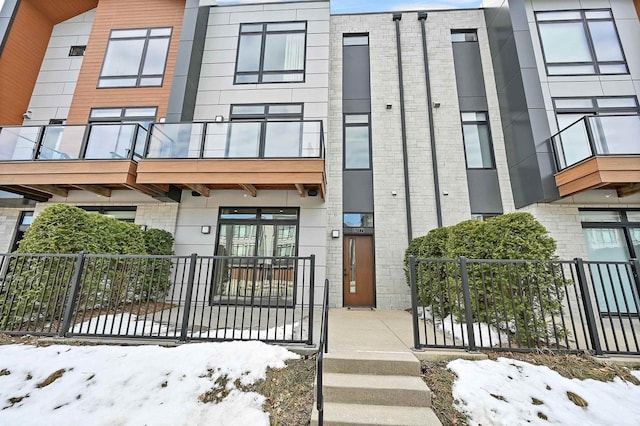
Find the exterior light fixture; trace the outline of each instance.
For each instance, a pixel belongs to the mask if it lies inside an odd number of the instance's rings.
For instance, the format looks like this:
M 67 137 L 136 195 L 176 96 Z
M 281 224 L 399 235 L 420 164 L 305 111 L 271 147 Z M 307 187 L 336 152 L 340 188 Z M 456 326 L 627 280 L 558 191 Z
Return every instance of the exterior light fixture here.
M 146 225 L 139 225 L 139 227 L 142 231 L 146 231 L 148 228 L 148 226 Z
M 332 230 L 331 237 L 334 239 L 340 238 L 340 230 L 334 230 L 336 229 Z
M 214 119 L 215 122 L 223 122 L 224 120 L 224 116 L 220 115 L 216 115 Z
M 386 109 L 388 110 L 392 109 L 392 104 L 388 103 L 386 105 Z
M 307 191 L 308 196 L 313 197 L 317 196 L 318 195 L 318 191 L 314 189 Z
M 440 102 L 433 102 L 433 105 L 432 103 L 433 108 L 440 108 L 441 104 Z
M 211 226 L 205 225 L 204 224 L 201 228 L 201 233 L 204 234 L 210 234 L 211 230 Z

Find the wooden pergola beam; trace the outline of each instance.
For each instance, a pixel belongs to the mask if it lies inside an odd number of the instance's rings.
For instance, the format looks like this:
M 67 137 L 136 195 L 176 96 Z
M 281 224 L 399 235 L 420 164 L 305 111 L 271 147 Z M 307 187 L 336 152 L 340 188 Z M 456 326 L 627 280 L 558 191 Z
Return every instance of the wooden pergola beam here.
M 246 191 L 253 197 L 257 197 L 257 190 L 254 185 L 250 184 L 240 184 L 240 187 Z
M 111 197 L 111 189 L 98 185 L 82 185 L 74 184 L 73 187 L 93 193 L 104 197 L 109 198 Z
M 205 197 L 209 197 L 210 195 L 210 189 L 206 186 L 202 184 L 185 184 L 185 186 L 191 190 L 196 192 Z
M 297 184 L 296 182 L 295 187 L 297 191 L 301 198 L 306 196 L 306 191 L 304 185 L 305 184 Z

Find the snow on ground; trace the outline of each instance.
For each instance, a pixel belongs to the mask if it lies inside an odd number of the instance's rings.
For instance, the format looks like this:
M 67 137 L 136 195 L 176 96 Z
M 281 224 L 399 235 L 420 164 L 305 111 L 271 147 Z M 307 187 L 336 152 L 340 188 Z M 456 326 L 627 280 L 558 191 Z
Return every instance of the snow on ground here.
M 640 387 L 617 378 L 612 382 L 603 382 L 592 380 L 567 379 L 545 366 L 535 366 L 525 362 L 504 358 L 496 360 L 472 361 L 458 360 L 450 362 L 447 367 L 458 376 L 453 386 L 453 396 L 458 410 L 469 416 L 471 425 L 547 425 L 551 424 L 570 425 L 637 425 L 640 418 Z M 568 397 L 567 392 L 571 392 L 583 398 L 589 405 L 584 408 L 573 403 Z M 632 373 L 640 379 L 640 371 Z
M 430 309 L 423 307 L 418 307 L 419 318 L 424 319 L 433 324 L 440 330 L 444 332 L 447 336 L 452 338 L 457 342 L 467 345 L 468 341 L 466 323 L 458 323 L 452 314 L 444 318 L 440 318 L 434 315 Z M 510 341 L 507 334 L 491 325 L 484 323 L 472 323 L 476 344 L 482 343 L 483 346 L 496 345 Z
M 245 386 L 265 377 L 266 368 L 283 368 L 286 360 L 299 357 L 283 348 L 253 341 L 187 344 L 174 348 L 163 348 L 155 346 L 122 347 L 112 346 L 60 346 L 39 347 L 20 345 L 0 345 L 0 425 L 61 425 L 80 424 L 103 425 L 269 425 L 268 414 L 262 411 L 264 397 L 254 392 L 246 392 L 236 389 L 234 383 L 237 379 Z M 197 399 L 200 395 L 214 388 L 216 380 L 225 376 L 229 379 L 227 383 L 228 396 L 218 403 L 202 403 Z M 45 386 L 44 381 L 58 370 L 65 370 L 60 378 Z
M 83 334 L 124 335 L 149 336 L 165 336 L 174 337 L 180 335 L 180 330 L 155 321 L 148 320 L 129 313 L 101 315 L 76 325 L 72 329 L 72 333 Z M 297 322 L 261 330 L 253 329 L 206 329 L 196 332 L 187 332 L 188 337 L 210 339 L 218 338 L 222 339 L 269 340 L 277 341 L 304 340 L 308 335 L 308 327 L 306 321 L 302 323 Z

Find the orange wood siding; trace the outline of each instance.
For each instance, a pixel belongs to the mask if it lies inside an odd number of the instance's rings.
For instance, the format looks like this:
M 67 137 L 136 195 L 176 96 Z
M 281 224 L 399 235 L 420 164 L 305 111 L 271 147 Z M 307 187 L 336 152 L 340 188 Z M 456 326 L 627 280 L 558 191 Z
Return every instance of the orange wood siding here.
M 131 0 L 127 1 L 117 0 L 99 0 L 96 14 L 76 88 L 67 119 L 70 124 L 87 123 L 91 107 L 158 106 L 158 117 L 164 117 L 166 113 L 180 37 L 181 28 L 184 12 L 185 0 Z M 146 28 L 152 27 L 173 27 L 163 83 L 163 87 L 137 88 L 108 88 L 98 89 L 97 85 L 111 29 Z
M 74 160 L 72 161 L 52 161 L 6 162 L 0 163 L 0 185 L 71 185 L 75 184 L 96 185 L 116 185 L 135 184 L 136 164 L 130 161 L 86 160 Z
M 626 185 L 640 183 L 640 156 L 611 156 L 609 157 L 595 157 L 568 168 L 555 175 L 556 184 L 562 197 L 567 196 L 587 190 L 601 188 L 618 188 Z
M 52 23 L 33 5 L 33 1 L 23 1 L 18 10 L 0 61 L 0 125 L 21 125 L 23 120 L 22 114 L 27 110 L 40 68 L 43 59 L 47 48 L 52 29 Z
M 634 0 L 634 1 L 636 8 L 637 13 L 640 20 L 640 0 Z
M 0 59 L 0 125 L 20 125 L 23 121 L 22 115 L 27 109 L 51 35 L 53 25 L 94 8 L 99 0 L 22 0 L 19 7 L 10 31 L 4 50 Z

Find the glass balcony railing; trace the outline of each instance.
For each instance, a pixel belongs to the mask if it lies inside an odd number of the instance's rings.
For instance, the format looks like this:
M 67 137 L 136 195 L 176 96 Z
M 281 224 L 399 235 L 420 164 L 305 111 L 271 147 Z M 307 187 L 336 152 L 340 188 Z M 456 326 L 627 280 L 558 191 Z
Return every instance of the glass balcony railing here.
M 597 156 L 618 155 L 640 155 L 640 115 L 602 115 L 598 116 L 587 116 L 577 121 L 551 138 L 558 170 L 561 171 L 584 160 Z
M 183 158 L 228 159 L 324 158 L 324 143 L 322 121 L 235 121 L 233 122 L 181 123 L 161 123 L 152 125 L 146 154 L 146 158 L 178 159 Z
M 102 123 L 98 124 L 76 125 L 18 126 L 0 127 L 0 161 L 25 160 L 62 160 L 85 159 L 97 160 L 104 159 L 126 159 L 135 160 L 142 157 L 147 137 L 147 129 L 136 123 Z

